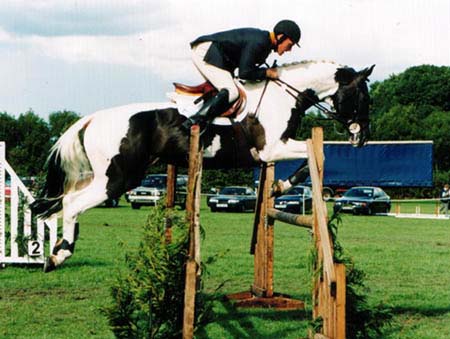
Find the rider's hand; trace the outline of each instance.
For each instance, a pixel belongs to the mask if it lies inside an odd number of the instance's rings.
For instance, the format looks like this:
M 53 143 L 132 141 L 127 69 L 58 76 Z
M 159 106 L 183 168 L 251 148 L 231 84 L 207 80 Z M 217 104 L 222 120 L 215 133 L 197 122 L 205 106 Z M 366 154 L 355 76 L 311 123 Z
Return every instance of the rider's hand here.
M 267 78 L 275 80 L 279 78 L 278 72 L 276 68 L 268 68 L 266 71 L 266 76 Z

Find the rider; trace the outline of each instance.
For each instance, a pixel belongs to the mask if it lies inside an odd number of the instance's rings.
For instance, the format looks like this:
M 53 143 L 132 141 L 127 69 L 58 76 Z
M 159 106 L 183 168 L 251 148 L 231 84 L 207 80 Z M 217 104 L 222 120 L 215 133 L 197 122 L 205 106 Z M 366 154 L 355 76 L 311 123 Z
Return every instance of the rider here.
M 238 77 L 245 80 L 251 80 L 278 79 L 278 73 L 276 68 L 259 67 L 266 59 L 272 50 L 276 52 L 281 56 L 284 52 L 290 51 L 294 44 L 298 45 L 301 35 L 300 27 L 293 21 L 289 20 L 282 20 L 274 26 L 273 32 L 266 31 L 254 28 L 246 28 L 236 29 L 199 37 L 191 43 L 193 63 L 201 74 L 207 80 L 219 91 L 217 95 L 207 101 L 199 111 L 185 122 L 183 126 L 188 127 L 193 124 L 204 124 L 211 121 L 218 116 L 233 102 L 238 98 L 239 93 L 233 79 L 235 68 L 239 69 Z

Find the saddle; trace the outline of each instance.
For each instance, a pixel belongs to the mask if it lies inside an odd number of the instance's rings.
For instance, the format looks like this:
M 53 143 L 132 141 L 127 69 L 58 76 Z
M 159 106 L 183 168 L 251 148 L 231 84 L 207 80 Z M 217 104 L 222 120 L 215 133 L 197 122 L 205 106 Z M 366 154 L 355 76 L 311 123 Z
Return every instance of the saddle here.
M 173 83 L 176 93 L 185 95 L 200 96 L 195 101 L 196 103 L 202 100 L 206 101 L 209 97 L 210 98 L 214 96 L 218 93 L 217 89 L 209 82 L 207 81 L 203 83 L 195 86 L 186 85 L 179 83 Z M 230 107 L 225 110 L 219 117 L 235 117 L 239 115 L 243 110 L 246 104 L 247 98 L 246 94 L 241 85 L 237 85 L 239 96 L 237 100 L 232 103 Z

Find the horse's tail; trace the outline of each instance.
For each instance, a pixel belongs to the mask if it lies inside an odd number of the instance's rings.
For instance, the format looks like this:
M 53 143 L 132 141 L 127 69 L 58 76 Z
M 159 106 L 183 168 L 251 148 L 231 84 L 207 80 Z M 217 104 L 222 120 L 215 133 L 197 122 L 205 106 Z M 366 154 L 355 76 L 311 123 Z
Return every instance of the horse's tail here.
M 77 182 L 88 172 L 90 172 L 90 164 L 80 140 L 80 132 L 86 128 L 90 121 L 91 117 L 89 116 L 80 119 L 73 125 L 62 135 L 51 149 L 47 162 L 47 172 L 46 181 L 40 193 L 39 197 L 29 206 L 34 214 L 46 218 L 62 210 L 62 201 L 65 193 L 74 189 Z

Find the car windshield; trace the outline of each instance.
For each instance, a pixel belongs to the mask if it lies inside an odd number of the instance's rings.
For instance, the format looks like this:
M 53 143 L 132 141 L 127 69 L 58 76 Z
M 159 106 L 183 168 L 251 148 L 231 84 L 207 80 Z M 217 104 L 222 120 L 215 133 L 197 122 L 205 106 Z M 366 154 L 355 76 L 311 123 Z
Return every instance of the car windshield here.
M 142 181 L 141 186 L 147 187 L 164 188 L 166 187 L 166 177 L 164 176 L 149 176 Z
M 351 189 L 344 194 L 345 197 L 357 197 L 372 198 L 373 196 L 374 190 L 371 188 L 354 188 L 352 189 Z
M 220 192 L 220 194 L 227 195 L 244 195 L 246 194 L 246 190 L 245 188 L 235 187 L 224 187 Z

